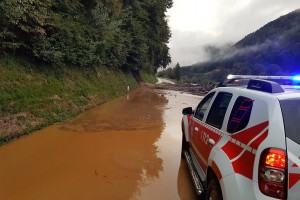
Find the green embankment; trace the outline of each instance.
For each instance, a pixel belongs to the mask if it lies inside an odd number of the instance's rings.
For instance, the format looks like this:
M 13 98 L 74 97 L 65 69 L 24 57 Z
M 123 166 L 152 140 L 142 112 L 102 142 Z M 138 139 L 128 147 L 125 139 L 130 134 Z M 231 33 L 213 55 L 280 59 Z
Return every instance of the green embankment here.
M 65 67 L 66 68 L 54 68 L 35 65 L 27 61 L 10 57 L 0 59 L 0 145 L 13 139 L 32 132 L 43 127 L 47 126 L 56 122 L 63 121 L 83 111 L 103 102 L 122 95 L 127 92 L 127 85 L 131 88 L 135 88 L 139 85 L 130 72 L 124 72 L 118 69 L 110 69 L 103 67 L 99 67 L 84 71 L 77 69 Z M 156 78 L 146 73 L 142 73 L 142 78 L 147 82 L 155 82 Z

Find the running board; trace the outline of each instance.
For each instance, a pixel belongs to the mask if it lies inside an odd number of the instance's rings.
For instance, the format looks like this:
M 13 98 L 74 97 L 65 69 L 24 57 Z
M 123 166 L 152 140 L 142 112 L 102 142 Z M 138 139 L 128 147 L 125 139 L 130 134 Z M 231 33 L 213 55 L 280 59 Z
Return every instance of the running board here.
M 197 173 L 194 168 L 192 161 L 192 159 L 188 151 L 185 150 L 184 153 L 185 158 L 187 162 L 190 174 L 191 174 L 194 185 L 196 189 L 197 194 L 200 195 L 204 194 L 204 189 L 201 181 L 198 174 Z

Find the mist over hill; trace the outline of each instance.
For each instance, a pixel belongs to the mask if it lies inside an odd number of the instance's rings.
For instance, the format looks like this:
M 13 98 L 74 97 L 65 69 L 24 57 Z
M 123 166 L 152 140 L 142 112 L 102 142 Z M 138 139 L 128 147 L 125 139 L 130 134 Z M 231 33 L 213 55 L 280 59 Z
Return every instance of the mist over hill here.
M 211 59 L 207 62 L 199 63 L 181 68 L 181 76 L 184 81 L 195 82 L 220 81 L 224 79 L 229 74 L 242 74 L 265 75 L 290 75 L 300 73 L 300 8 L 275 20 L 270 22 L 258 30 L 246 36 L 235 44 L 233 45 L 226 45 L 221 47 L 211 46 L 206 46 L 205 50 Z

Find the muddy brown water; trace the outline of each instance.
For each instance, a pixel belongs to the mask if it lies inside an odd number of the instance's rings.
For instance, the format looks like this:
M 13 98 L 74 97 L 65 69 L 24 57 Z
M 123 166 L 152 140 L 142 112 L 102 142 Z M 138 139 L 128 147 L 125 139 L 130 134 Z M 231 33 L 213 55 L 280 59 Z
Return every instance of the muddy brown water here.
M 197 199 L 196 197 L 186 164 L 180 157 L 181 143 L 181 109 L 189 105 L 196 106 L 201 97 L 181 93 L 173 91 L 156 91 L 146 88 L 140 88 L 123 97 L 103 104 L 83 113 L 71 120 L 51 126 L 0 147 L 0 200 L 100 200 L 115 199 L 146 200 L 150 199 L 173 200 Z

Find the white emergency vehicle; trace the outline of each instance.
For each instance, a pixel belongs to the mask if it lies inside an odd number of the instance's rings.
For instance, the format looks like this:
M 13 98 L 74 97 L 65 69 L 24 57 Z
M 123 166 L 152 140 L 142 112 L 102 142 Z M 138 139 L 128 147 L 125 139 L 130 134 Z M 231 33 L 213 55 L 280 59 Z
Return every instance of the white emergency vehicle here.
M 194 110 L 190 107 L 183 109 L 182 128 L 182 157 L 186 159 L 197 192 L 202 199 L 217 200 L 266 200 L 277 199 L 300 200 L 300 76 L 291 77 L 283 76 L 251 76 L 229 75 L 228 79 L 209 92 Z

